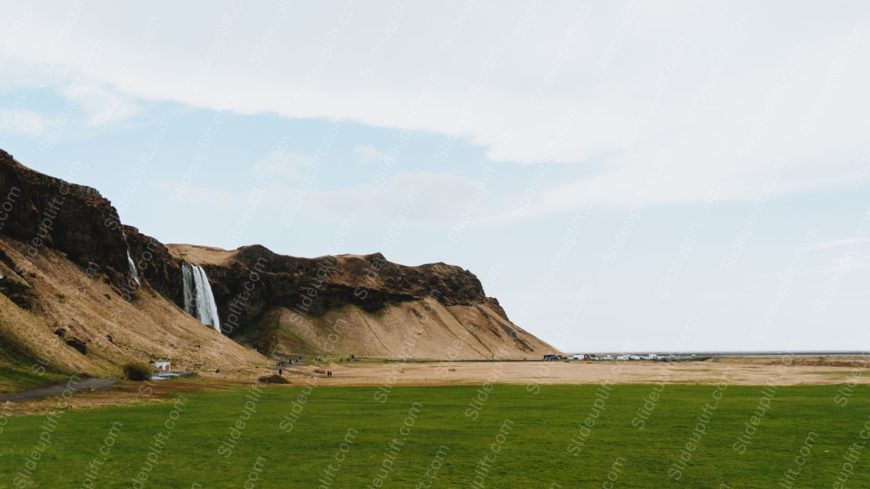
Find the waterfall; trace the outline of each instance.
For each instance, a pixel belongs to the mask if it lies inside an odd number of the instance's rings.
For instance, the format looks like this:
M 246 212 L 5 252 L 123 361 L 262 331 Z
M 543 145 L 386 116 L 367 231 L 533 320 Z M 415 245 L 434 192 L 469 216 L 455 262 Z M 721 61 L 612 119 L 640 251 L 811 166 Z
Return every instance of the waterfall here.
M 141 286 L 141 281 L 137 269 L 128 249 L 127 251 L 127 255 L 129 272 L 133 279 L 137 285 Z
M 210 284 L 204 270 L 198 266 L 194 266 L 194 279 L 196 287 L 196 294 L 197 312 L 199 320 L 204 324 L 213 326 L 217 332 L 221 332 L 218 312 L 217 307 Z
M 183 288 L 184 306 L 187 313 L 195 316 L 202 323 L 213 327 L 217 332 L 221 333 L 220 322 L 217 307 L 211 287 L 205 272 L 199 265 L 192 265 L 182 262 Z
M 182 262 L 183 288 L 183 292 L 184 308 L 185 312 L 191 315 L 194 315 L 195 304 L 192 292 L 194 288 L 192 275 L 191 266 L 185 262 Z

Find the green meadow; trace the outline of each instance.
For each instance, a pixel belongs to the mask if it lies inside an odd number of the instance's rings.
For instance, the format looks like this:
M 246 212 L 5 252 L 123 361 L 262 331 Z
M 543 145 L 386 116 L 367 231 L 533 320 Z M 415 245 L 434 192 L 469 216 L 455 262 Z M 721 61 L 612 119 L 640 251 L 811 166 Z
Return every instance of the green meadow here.
M 0 406 L 0 487 L 62 488 L 367 488 L 628 488 L 677 487 L 700 488 L 870 488 L 870 414 L 870 392 L 864 385 L 853 388 L 842 403 L 842 386 L 781 387 L 772 391 L 759 387 L 621 385 L 606 389 L 599 386 L 544 386 L 534 395 L 525 386 L 495 385 L 489 392 L 475 386 L 437 387 L 396 387 L 389 391 L 359 387 L 264 387 L 259 391 L 192 392 L 170 402 L 58 412 L 52 415 L 6 416 Z

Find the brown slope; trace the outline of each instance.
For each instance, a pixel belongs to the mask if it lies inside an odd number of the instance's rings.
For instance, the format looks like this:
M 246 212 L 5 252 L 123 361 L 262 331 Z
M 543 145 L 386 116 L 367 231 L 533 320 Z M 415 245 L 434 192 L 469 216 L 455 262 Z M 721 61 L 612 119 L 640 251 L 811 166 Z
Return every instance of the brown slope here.
M 327 256 L 309 259 L 278 255 L 257 244 L 230 251 L 191 245 L 165 245 L 130 226 L 121 226 L 115 208 L 94 189 L 71 184 L 30 170 L 0 150 L 0 198 L 6 197 L 0 224 L 6 270 L 0 280 L 3 314 L 0 324 L 0 358 L 39 358 L 59 368 L 95 371 L 117 368 L 121 361 L 166 355 L 181 365 L 202 367 L 256 364 L 265 360 L 204 327 L 183 313 L 181 266 L 184 261 L 202 265 L 211 280 L 224 332 L 260 347 L 264 351 L 330 353 L 320 340 L 328 331 L 328 322 L 346 325 L 336 351 L 391 358 L 536 358 L 555 350 L 513 324 L 495 299 L 486 297 L 478 278 L 463 268 L 440 263 L 409 267 L 388 262 L 381 254 Z M 143 285 L 135 284 L 127 264 L 128 251 L 136 264 Z M 72 354 L 67 339 L 89 352 L 82 358 Z M 52 337 L 57 329 L 74 337 Z
M 479 281 L 472 273 L 459 267 L 438 263 L 412 267 L 390 263 L 381 254 L 327 256 L 309 259 L 278 255 L 261 246 L 243 247 L 232 251 L 188 245 L 167 245 L 172 256 L 203 266 L 207 272 L 221 310 L 225 328 L 231 328 L 233 336 L 265 353 L 327 355 L 422 359 L 538 359 L 557 350 L 512 323 L 495 299 L 486 297 Z M 247 298 L 238 309 L 231 306 L 240 297 Z
M 23 308 L 4 294 L 0 294 L 0 347 L 18 357 L 40 362 L 58 371 L 116 375 L 120 372 L 119 366 L 131 361 L 147 361 L 152 358 L 166 358 L 172 360 L 176 368 L 204 371 L 244 369 L 267 365 L 263 357 L 204 326 L 155 291 L 148 289 L 141 289 L 133 300 L 128 301 L 102 276 L 91 276 L 61 253 L 47 248 L 32 262 L 25 257 L 25 244 L 0 236 L 0 256 L 4 265 L 0 272 L 7 281 L 14 269 L 18 269 L 17 278 L 25 280 L 29 299 Z M 84 345 L 85 354 L 67 343 Z
M 375 314 L 352 305 L 329 312 L 317 317 L 302 316 L 289 309 L 281 307 L 270 309 L 239 335 L 240 340 L 257 346 L 263 350 L 282 355 L 355 356 L 392 359 L 444 360 L 519 359 L 540 359 L 542 355 L 557 351 L 509 322 L 490 320 L 474 306 L 445 306 L 431 298 L 391 304 Z M 489 318 L 496 317 L 492 311 L 488 313 Z
M 203 370 L 247 367 L 267 364 L 264 358 L 205 327 L 186 314 L 162 293 L 158 293 L 146 284 L 140 288 L 132 279 L 127 257 L 129 245 L 115 208 L 94 189 L 70 183 L 30 170 L 0 149 L 0 280 L 0 366 L 42 364 L 59 371 L 98 374 L 119 374 L 121 364 L 134 360 L 144 361 L 154 357 L 165 357 L 174 361 L 176 366 Z

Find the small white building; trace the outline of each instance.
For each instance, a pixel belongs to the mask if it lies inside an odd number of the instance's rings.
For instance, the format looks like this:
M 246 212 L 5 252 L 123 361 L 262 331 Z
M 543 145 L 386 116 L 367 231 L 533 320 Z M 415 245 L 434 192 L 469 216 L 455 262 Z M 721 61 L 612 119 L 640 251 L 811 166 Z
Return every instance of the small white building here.
M 168 360 L 153 360 L 150 362 L 153 368 L 159 371 L 171 371 L 171 362 Z

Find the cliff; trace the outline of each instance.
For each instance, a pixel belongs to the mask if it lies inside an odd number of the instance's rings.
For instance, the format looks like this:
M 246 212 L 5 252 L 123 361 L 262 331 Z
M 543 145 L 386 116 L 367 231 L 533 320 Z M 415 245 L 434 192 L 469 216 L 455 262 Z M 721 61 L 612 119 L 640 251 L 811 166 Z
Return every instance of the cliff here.
M 442 263 L 408 267 L 390 262 L 381 254 L 301 258 L 277 254 L 258 244 L 229 250 L 190 245 L 166 245 L 130 226 L 122 225 L 114 207 L 95 190 L 34 172 L 0 150 L 0 226 L 0 350 L 6 350 L 6 357 L 45 358 L 59 368 L 89 370 L 110 368 L 126 360 L 165 356 L 197 369 L 264 362 L 264 358 L 236 343 L 242 343 L 267 354 L 358 355 L 387 358 L 454 359 L 537 358 L 555 350 L 512 323 L 495 299 L 487 297 L 478 278 L 466 269 Z M 224 336 L 208 329 L 184 312 L 183 262 L 203 267 L 212 288 Z M 137 284 L 127 258 L 129 254 L 141 279 Z
M 108 277 L 111 283 L 120 288 L 128 284 L 127 246 L 118 214 L 115 208 L 93 188 L 73 184 L 34 171 L 20 164 L 4 151 L 0 150 L 0 218 L 0 233 L 26 244 L 25 255 L 32 260 L 45 248 L 63 252 L 72 260 L 84 268 Z
M 128 262 L 128 243 L 114 207 L 94 189 L 47 176 L 25 167 L 0 149 L 0 321 L 0 369 L 21 367 L 26 373 L 39 366 L 62 372 L 117 376 L 123 363 L 157 358 L 169 358 L 176 368 L 205 372 L 238 371 L 266 366 L 269 362 L 257 353 L 206 327 L 185 313 L 161 292 L 134 282 Z
M 262 246 L 246 246 L 233 251 L 190 245 L 168 245 L 167 249 L 177 259 L 200 265 L 206 270 L 219 306 L 224 332 L 268 354 L 357 355 L 387 358 L 446 359 L 540 359 L 542 354 L 557 351 L 511 322 L 496 299 L 487 297 L 479 280 L 474 274 L 460 267 L 439 263 L 405 267 L 388 261 L 382 254 L 325 256 L 316 258 L 302 258 L 279 255 Z

